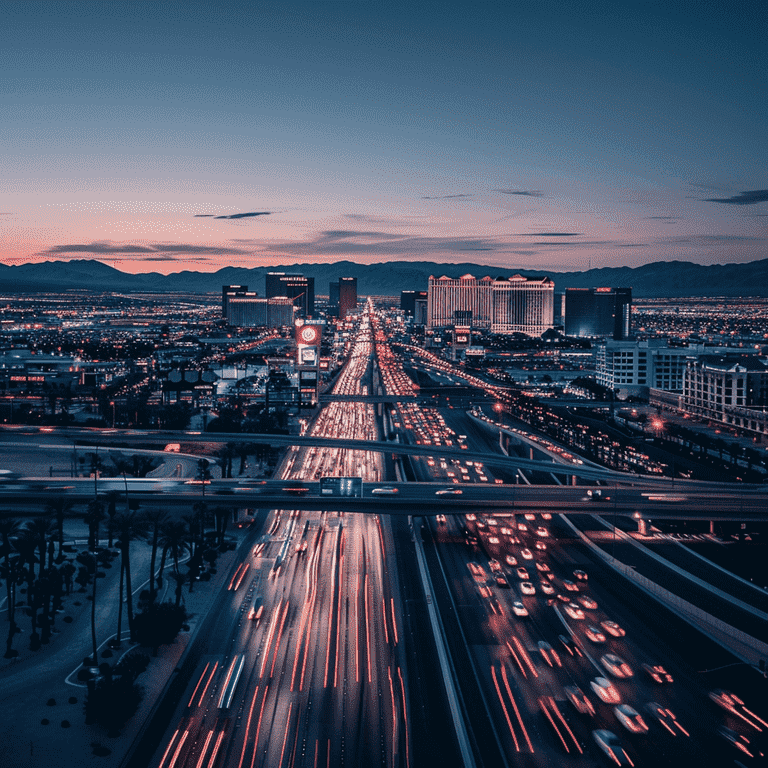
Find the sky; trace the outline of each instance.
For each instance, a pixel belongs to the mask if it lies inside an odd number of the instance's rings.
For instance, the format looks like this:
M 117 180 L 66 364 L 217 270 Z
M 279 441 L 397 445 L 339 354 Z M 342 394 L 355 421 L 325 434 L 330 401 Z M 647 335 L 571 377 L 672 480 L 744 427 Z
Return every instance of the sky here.
M 213 271 L 226 266 L 256 267 L 349 260 L 364 264 L 397 261 L 474 262 L 513 272 L 519 269 L 562 271 L 678 260 L 709 265 L 768 258 L 768 47 L 768 6 L 762 3 L 669 0 L 665 2 L 414 2 L 358 0 L 246 2 L 0 2 L 0 264 L 95 258 L 125 272 Z

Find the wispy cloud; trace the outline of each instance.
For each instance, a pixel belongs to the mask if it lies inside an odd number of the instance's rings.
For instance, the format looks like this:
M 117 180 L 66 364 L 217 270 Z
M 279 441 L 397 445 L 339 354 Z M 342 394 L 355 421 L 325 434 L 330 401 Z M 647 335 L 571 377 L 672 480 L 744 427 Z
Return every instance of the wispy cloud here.
M 193 216 L 197 218 L 204 217 L 218 219 L 227 219 L 232 220 L 256 217 L 261 216 L 270 215 L 274 212 L 268 211 L 262 211 L 258 212 L 245 212 L 226 215 L 204 214 L 196 214 Z
M 737 205 L 751 205 L 768 201 L 768 190 L 755 190 L 751 191 L 744 191 L 726 198 L 708 198 L 704 201 L 726 204 Z
M 170 257 L 174 255 L 242 255 L 252 252 L 244 249 L 222 246 L 211 246 L 196 244 L 172 243 L 152 243 L 144 245 L 130 244 L 117 244 L 107 241 L 98 241 L 87 244 L 67 244 L 55 245 L 36 255 L 50 255 L 55 256 L 79 254 L 90 254 L 98 256 L 142 256 L 146 260 L 162 260 L 158 257 L 165 256 Z
M 466 198 L 473 197 L 473 194 L 449 194 L 451 195 L 433 196 L 425 196 L 420 199 L 427 200 L 434 200 L 449 199 Z
M 574 237 L 581 236 L 582 233 L 562 232 L 539 232 L 535 233 L 519 233 L 514 236 L 527 237 Z
M 523 196 L 530 197 L 544 197 L 544 193 L 540 191 L 528 190 L 520 190 L 508 188 L 500 188 L 492 190 L 495 192 L 507 195 Z

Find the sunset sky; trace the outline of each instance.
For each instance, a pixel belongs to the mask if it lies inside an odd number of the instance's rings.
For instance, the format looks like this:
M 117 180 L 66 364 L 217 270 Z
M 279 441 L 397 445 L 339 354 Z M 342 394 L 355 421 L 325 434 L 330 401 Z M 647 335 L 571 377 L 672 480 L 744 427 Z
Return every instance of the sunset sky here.
M 507 269 L 569 270 L 677 259 L 705 264 L 748 261 L 768 257 L 768 85 L 766 4 L 751 2 L 568 2 L 488 3 L 369 1 L 216 3 L 178 2 L 0 2 L 0 262 L 9 264 L 92 257 L 128 272 L 212 271 L 229 265 L 249 267 L 347 259 L 363 263 L 402 260 L 481 263 Z

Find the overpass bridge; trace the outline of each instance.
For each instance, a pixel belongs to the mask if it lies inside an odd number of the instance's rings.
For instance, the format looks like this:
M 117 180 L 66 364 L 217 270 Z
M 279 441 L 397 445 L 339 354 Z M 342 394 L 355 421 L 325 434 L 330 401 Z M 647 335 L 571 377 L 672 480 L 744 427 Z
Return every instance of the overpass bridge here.
M 285 435 L 254 433 L 218 433 L 162 430 L 146 431 L 121 429 L 53 428 L 46 427 L 45 437 L 50 438 L 54 435 L 69 442 L 67 446 L 87 449 L 99 446 L 125 448 L 153 448 L 161 450 L 167 444 L 196 442 L 208 444 L 223 443 L 253 443 L 273 446 L 320 447 L 356 450 L 398 455 L 443 457 L 463 461 L 470 460 L 509 471 L 513 473 L 518 469 L 557 475 L 572 483 L 574 478 L 607 484 L 629 486 L 646 490 L 674 491 L 701 490 L 707 492 L 728 492 L 747 496 L 763 493 L 767 490 L 765 486 L 740 483 L 722 483 L 661 477 L 657 475 L 627 473 L 600 467 L 590 463 L 565 463 L 546 460 L 530 459 L 496 453 L 479 453 L 452 446 L 414 445 L 391 441 L 371 441 L 303 435 Z M 30 427 L 10 433 L 30 435 L 40 434 L 40 427 Z
M 186 508 L 203 501 L 211 507 L 276 508 L 392 515 L 459 515 L 469 513 L 519 514 L 530 511 L 569 514 L 598 514 L 648 520 L 666 519 L 768 522 L 768 491 L 746 495 L 725 491 L 658 492 L 626 487 L 604 488 L 601 500 L 590 499 L 585 488 L 575 486 L 496 485 L 468 484 L 458 486 L 441 483 L 364 483 L 362 496 L 339 496 L 322 494 L 319 481 L 287 480 L 258 481 L 251 479 L 216 480 L 206 482 L 161 478 L 94 480 L 90 478 L 61 479 L 27 478 L 0 486 L 0 509 L 9 510 L 23 509 L 27 515 L 37 504 L 42 508 L 54 497 L 64 497 L 83 505 L 108 489 L 122 493 L 126 483 L 128 499 L 140 502 L 143 507 L 161 506 Z

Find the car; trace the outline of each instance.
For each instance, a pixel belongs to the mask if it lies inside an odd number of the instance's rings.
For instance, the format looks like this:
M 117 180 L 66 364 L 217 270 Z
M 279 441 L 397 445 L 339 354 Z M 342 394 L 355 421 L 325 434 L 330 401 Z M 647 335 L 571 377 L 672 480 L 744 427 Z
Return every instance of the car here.
M 576 603 L 570 602 L 564 606 L 564 610 L 572 619 L 579 620 L 583 620 L 585 617 L 584 613 L 580 606 Z
M 534 545 L 537 551 L 545 551 L 546 549 L 546 545 L 543 541 L 537 540 Z
M 504 588 L 509 588 L 509 584 L 505 575 L 500 573 L 496 573 L 495 579 L 497 586 Z
M 521 522 L 517 524 L 518 531 L 525 532 L 529 529 L 528 528 L 526 524 L 522 522 Z
M 588 576 L 586 572 L 579 569 L 573 570 L 573 575 L 576 580 L 583 581 L 588 581 Z
M 556 599 L 560 601 L 565 603 L 569 603 L 570 601 L 570 597 L 566 595 L 559 593 L 557 594 L 556 595 Z
M 524 567 L 521 566 L 516 569 L 516 573 L 519 579 L 526 581 L 530 578 L 528 570 Z
M 573 582 L 569 580 L 563 580 L 563 585 L 567 591 L 574 592 L 578 592 L 579 590 L 578 586 Z
M 606 635 L 597 627 L 593 625 L 588 625 L 585 630 L 585 634 L 588 639 L 594 643 L 604 643 L 606 640 Z
M 252 621 L 257 621 L 261 618 L 263 614 L 264 607 L 265 606 L 261 605 L 250 607 L 247 618 Z
M 544 573 L 550 572 L 550 570 L 549 566 L 545 563 L 541 562 L 537 562 L 536 565 L 537 570 Z
M 535 531 L 536 535 L 537 535 L 543 538 L 549 536 L 549 533 L 546 527 L 542 526 L 538 526 Z
M 736 748 L 746 755 L 751 758 L 755 757 L 754 748 L 747 737 L 725 726 L 720 726 L 717 733 Z M 736 761 L 740 766 L 740 762 Z
M 599 659 L 604 668 L 613 676 L 619 678 L 627 678 L 633 676 L 633 672 L 630 666 L 620 657 L 615 654 L 605 654 Z
M 673 679 L 672 675 L 666 671 L 666 669 L 661 665 L 654 665 L 643 663 L 641 666 L 644 671 L 656 682 L 661 684 L 666 683 L 672 683 Z
M 582 690 L 577 685 L 564 687 L 564 693 L 575 709 L 581 714 L 587 714 L 591 716 L 595 714 L 595 708 L 593 704 Z
M 648 702 L 645 706 L 645 711 L 659 722 L 659 724 L 674 736 L 678 735 L 676 729 L 685 735 L 690 736 L 689 732 L 681 725 L 672 711 L 668 708 L 662 707 L 658 702 Z
M 543 593 L 548 595 L 552 595 L 555 591 L 553 587 L 550 582 L 546 581 L 541 581 L 539 585 Z
M 593 738 L 597 746 L 618 766 L 633 766 L 632 762 L 617 736 L 613 732 L 603 729 L 592 730 Z
M 533 559 L 533 555 L 529 548 L 523 548 L 520 553 L 523 558 L 527 560 L 531 560 Z
M 601 621 L 600 624 L 606 632 L 614 637 L 622 637 L 626 635 L 625 630 L 619 625 L 615 622 L 610 620 Z
M 501 570 L 501 566 L 498 560 L 494 559 L 488 560 L 489 564 L 490 570 L 494 572 L 500 572 Z
M 463 494 L 463 490 L 456 488 L 444 488 L 436 491 L 435 495 L 440 496 L 457 496 Z
M 517 562 L 516 558 L 511 555 L 506 555 L 505 560 L 506 564 L 512 567 L 516 566 Z
M 525 513 L 524 518 L 528 521 L 534 521 L 535 519 L 535 514 L 531 513 Z
M 612 683 L 605 677 L 599 676 L 590 682 L 590 686 L 599 699 L 605 703 L 612 704 L 617 704 L 621 703 L 621 698 L 618 691 Z
M 474 522 L 478 519 L 474 513 L 470 513 L 465 516 L 466 521 L 469 522 Z
M 293 484 L 295 485 L 290 485 L 283 488 L 283 492 L 293 495 L 301 496 L 305 495 L 309 492 L 310 488 L 297 484 Z
M 515 615 L 519 617 L 523 617 L 528 616 L 528 612 L 524 605 L 520 601 L 515 601 L 512 605 L 512 609 Z
M 395 487 L 387 486 L 372 488 L 371 495 L 395 495 L 399 493 L 399 489 Z
M 534 586 L 531 582 L 527 581 L 523 581 L 520 585 L 521 592 L 525 595 L 534 595 L 536 591 Z
M 571 656 L 583 656 L 583 653 L 577 642 L 570 635 L 560 634 L 558 638 L 560 642 L 566 650 Z
M 500 544 L 500 539 L 496 536 L 490 536 L 488 540 L 488 543 L 492 545 L 496 545 Z
M 595 600 L 590 597 L 581 595 L 577 598 L 577 602 L 587 609 L 592 610 L 596 610 L 598 606 Z
M 542 519 L 546 520 L 550 520 L 553 518 L 552 517 L 551 513 L 546 513 L 546 512 L 541 514 Z
M 296 543 L 295 552 L 300 555 L 305 553 L 307 551 L 308 543 L 306 540 L 302 540 Z
M 632 733 L 644 733 L 649 731 L 648 726 L 639 713 L 634 708 L 627 704 L 621 704 L 614 707 L 614 713 L 619 721 L 626 729 Z
M 438 514 L 436 517 L 438 524 L 446 524 L 446 516 L 443 514 Z
M 538 642 L 538 647 L 541 654 L 547 664 L 551 667 L 557 666 L 562 668 L 562 663 L 559 656 L 553 647 L 547 642 L 542 640 Z
M 504 526 L 503 525 L 500 529 L 500 533 L 503 535 L 508 536 L 512 536 L 513 534 L 512 529 L 508 527 Z

